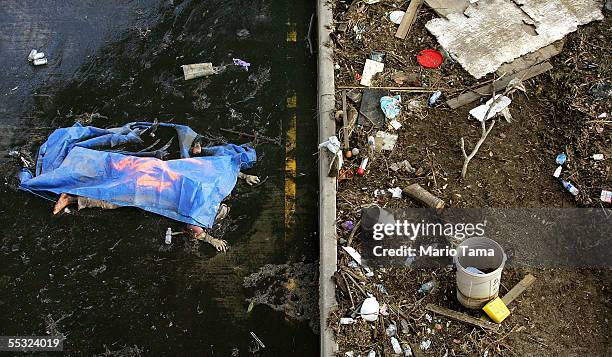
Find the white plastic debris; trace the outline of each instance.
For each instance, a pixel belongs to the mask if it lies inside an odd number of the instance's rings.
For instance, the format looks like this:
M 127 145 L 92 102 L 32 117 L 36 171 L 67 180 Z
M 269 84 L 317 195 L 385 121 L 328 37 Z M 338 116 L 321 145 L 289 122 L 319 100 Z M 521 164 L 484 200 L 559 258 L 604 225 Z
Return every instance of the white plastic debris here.
M 352 351 L 347 351 L 349 352 L 345 352 L 345 356 L 348 357 L 354 357 L 354 352 Z
M 370 351 L 367 356 L 368 357 L 376 357 L 376 352 L 374 350 L 370 350 Z
M 378 316 L 380 307 L 379 303 L 375 297 L 366 298 L 362 304 L 360 311 L 360 314 L 363 319 L 370 322 L 378 320 Z
M 404 357 L 412 357 L 413 355 L 411 347 L 408 345 L 404 345 L 404 347 L 403 351 Z
M 403 125 L 396 120 L 394 119 L 388 123 L 396 130 L 397 130 Z
M 394 11 L 390 13 L 389 16 L 390 21 L 398 25 L 400 24 L 405 14 L 405 12 L 403 11 Z
M 396 188 L 389 188 L 388 191 L 391 192 L 393 198 L 400 199 L 402 196 L 402 189 L 398 187 L 394 187 Z
M 390 151 L 394 149 L 395 144 L 398 138 L 398 134 L 393 134 L 381 131 L 378 131 L 376 134 L 377 148 L 378 146 L 378 142 L 382 143 L 381 147 L 383 151 L 384 150 Z
M 46 65 L 48 62 L 46 58 L 41 58 L 43 59 L 36 59 L 33 61 L 33 65 L 36 66 Z
M 198 63 L 194 64 L 190 64 L 181 66 L 183 70 L 185 80 L 189 80 L 192 79 L 211 75 L 216 74 L 216 71 L 212 64 L 213 63 Z
M 353 324 L 356 321 L 352 318 L 348 317 L 343 317 L 345 318 L 340 318 L 340 324 L 345 325 Z
M 342 248 L 350 255 L 352 259 L 356 261 L 360 266 L 361 264 L 361 255 L 353 248 L 349 246 L 343 246 Z
M 32 61 L 40 59 L 43 59 L 45 56 L 46 55 L 42 52 L 38 52 L 37 50 L 33 49 L 28 56 L 28 61 L 32 62 Z
M 366 59 L 361 79 L 360 84 L 366 86 L 371 86 L 371 81 L 374 76 L 378 73 L 382 72 L 384 69 L 384 63 L 376 61 L 370 59 Z
M 431 344 L 431 340 L 423 340 L 420 344 L 421 351 L 422 350 L 426 350 L 430 348 Z
M 396 335 L 397 329 L 395 324 L 393 323 L 392 323 L 387 327 L 386 332 L 387 336 L 392 337 L 393 337 Z
M 612 191 L 602 190 L 601 193 L 600 197 L 601 201 L 608 203 L 612 203 Z
M 553 177 L 558 178 L 560 177 L 562 171 L 562 167 L 561 165 L 557 167 L 553 174 Z
M 488 114 L 486 120 L 490 119 L 500 112 L 505 108 L 509 106 L 511 102 L 511 99 L 502 95 L 498 95 L 494 98 L 496 102 L 490 110 Z M 468 113 L 480 121 L 483 121 L 486 114 L 494 99 L 492 97 L 485 104 L 475 107 Z
M 393 163 L 388 167 L 393 171 L 396 172 L 400 170 L 404 170 L 411 173 L 415 173 L 417 171 L 411 165 L 408 160 L 402 160 L 404 161 Z
M 398 340 L 394 337 L 391 337 L 391 343 L 395 354 L 399 354 L 402 353 L 402 350 Z
M 593 160 L 598 161 L 604 160 L 604 155 L 600 153 L 601 154 L 593 154 L 592 157 Z
M 343 157 L 341 149 L 341 145 L 337 137 L 333 136 L 334 137 L 329 137 L 328 140 L 318 145 L 319 149 L 325 147 L 333 154 L 337 157 L 338 161 L 338 169 L 340 169 L 343 165 Z M 333 164 L 333 160 L 330 164 L 331 165 Z

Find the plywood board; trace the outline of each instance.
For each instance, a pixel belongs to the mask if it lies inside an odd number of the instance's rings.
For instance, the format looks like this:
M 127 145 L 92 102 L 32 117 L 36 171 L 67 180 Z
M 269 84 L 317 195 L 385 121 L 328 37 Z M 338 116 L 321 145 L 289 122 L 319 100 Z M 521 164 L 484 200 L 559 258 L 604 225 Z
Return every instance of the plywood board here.
M 543 62 L 555 56 L 561 52 L 564 46 L 565 40 L 561 40 L 544 47 L 534 52 L 522 56 L 510 63 L 504 64 L 498 68 L 497 73 L 499 75 L 509 75 L 526 69 L 535 65 Z
M 457 13 L 462 14 L 466 10 L 469 5 L 469 0 L 425 0 L 426 5 L 431 8 L 440 16 L 447 17 L 447 15 L 453 13 Z
M 563 38 L 568 34 L 576 30 L 578 25 L 582 25 L 595 20 L 603 20 L 601 6 L 597 0 L 560 0 L 556 1 L 544 0 L 481 0 L 466 9 L 464 13 L 449 13 L 446 18 L 431 19 L 425 27 L 436 37 L 441 45 L 474 77 L 479 78 L 495 71 L 504 63 L 509 63 L 523 55 L 536 51 Z

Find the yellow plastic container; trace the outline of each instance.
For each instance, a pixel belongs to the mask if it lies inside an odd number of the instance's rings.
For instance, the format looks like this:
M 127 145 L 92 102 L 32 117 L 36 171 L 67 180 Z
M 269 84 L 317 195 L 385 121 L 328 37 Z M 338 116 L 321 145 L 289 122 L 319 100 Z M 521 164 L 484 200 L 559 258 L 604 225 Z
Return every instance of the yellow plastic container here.
M 510 315 L 510 311 L 505 304 L 501 299 L 502 298 L 497 297 L 489 302 L 483 307 L 483 311 L 495 322 L 499 324 L 506 318 Z

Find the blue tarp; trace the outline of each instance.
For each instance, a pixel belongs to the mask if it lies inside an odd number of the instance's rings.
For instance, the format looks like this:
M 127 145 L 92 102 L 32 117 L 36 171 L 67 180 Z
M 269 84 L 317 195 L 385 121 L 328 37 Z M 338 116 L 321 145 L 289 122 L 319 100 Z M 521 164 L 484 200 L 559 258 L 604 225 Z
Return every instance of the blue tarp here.
M 220 202 L 230 194 L 234 187 L 240 170 L 250 168 L 256 163 L 256 152 L 251 146 L 227 144 L 202 149 L 203 156 L 189 158 L 189 149 L 197 134 L 187 126 L 168 124 L 159 124 L 176 130 L 181 155 L 181 159 L 163 161 L 154 157 L 141 157 L 114 150 L 118 145 L 142 143 L 140 135 L 152 123 L 134 122 L 119 128 L 104 129 L 76 124 L 72 127 L 56 129 L 38 151 L 35 176 L 27 170 L 22 171 L 20 189 L 43 195 L 50 193 L 56 194 L 65 193 L 103 200 L 121 206 L 133 206 L 183 222 L 204 227 L 212 227 Z

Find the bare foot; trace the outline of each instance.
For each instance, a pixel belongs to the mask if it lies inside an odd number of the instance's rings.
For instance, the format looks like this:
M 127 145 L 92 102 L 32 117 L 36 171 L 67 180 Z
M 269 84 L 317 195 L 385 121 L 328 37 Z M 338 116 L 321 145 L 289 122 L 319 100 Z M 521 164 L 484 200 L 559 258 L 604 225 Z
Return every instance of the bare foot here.
M 53 210 L 53 214 L 56 215 L 69 205 L 77 202 L 77 197 L 64 193 L 62 193 L 58 199 L 55 205 Z
M 223 251 L 223 252 L 227 251 L 227 241 L 220 239 L 212 237 L 212 236 L 205 232 L 202 233 L 195 236 L 195 238 L 199 240 L 204 241 L 210 244 L 218 251 Z

